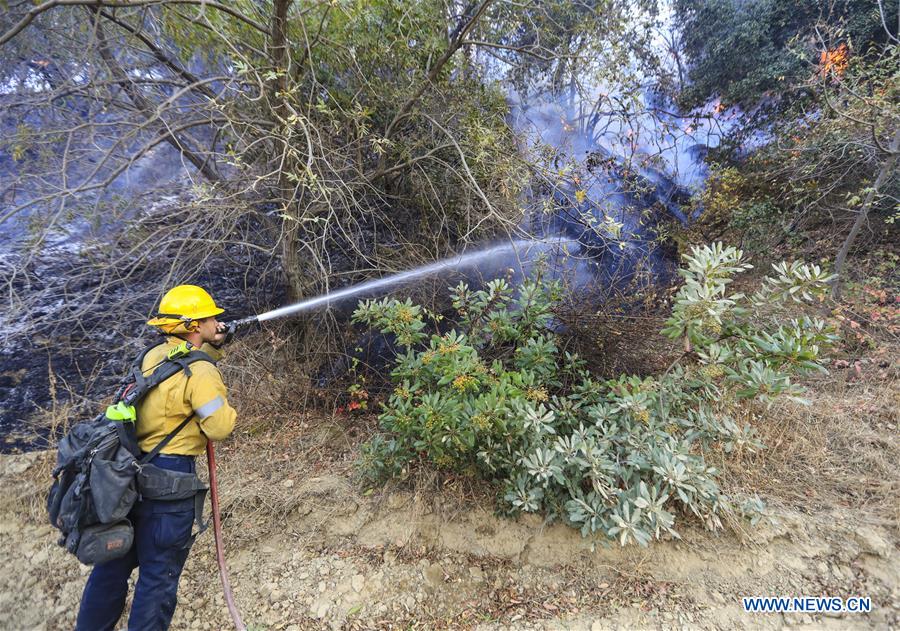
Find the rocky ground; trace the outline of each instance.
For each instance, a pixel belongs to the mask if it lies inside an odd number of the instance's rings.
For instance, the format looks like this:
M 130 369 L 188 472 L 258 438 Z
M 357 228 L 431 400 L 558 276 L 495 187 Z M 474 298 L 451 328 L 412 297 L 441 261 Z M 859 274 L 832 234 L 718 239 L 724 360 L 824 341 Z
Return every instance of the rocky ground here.
M 227 556 L 237 600 L 249 629 L 508 629 L 803 628 L 807 629 L 896 628 L 900 625 L 900 558 L 895 523 L 874 509 L 851 510 L 828 502 L 791 503 L 769 497 L 769 517 L 740 536 L 734 531 L 712 534 L 685 526 L 682 541 L 661 542 L 645 549 L 602 546 L 561 525 L 544 526 L 537 517 L 512 521 L 494 516 L 489 500 L 473 497 L 455 480 L 368 490 L 351 482 L 352 436 L 338 425 L 325 432 L 298 427 L 313 439 L 295 447 L 305 458 L 283 456 L 296 436 L 287 427 L 277 434 L 240 439 L 220 450 Z M 54 530 L 43 522 L 43 500 L 52 455 L 48 452 L 0 456 L 0 615 L 0 629 L 71 629 L 88 569 L 56 547 Z M 198 539 L 185 570 L 173 629 L 224 629 L 230 626 L 214 559 L 212 532 Z M 874 611 L 857 615 L 746 614 L 739 597 L 752 595 L 871 596 Z

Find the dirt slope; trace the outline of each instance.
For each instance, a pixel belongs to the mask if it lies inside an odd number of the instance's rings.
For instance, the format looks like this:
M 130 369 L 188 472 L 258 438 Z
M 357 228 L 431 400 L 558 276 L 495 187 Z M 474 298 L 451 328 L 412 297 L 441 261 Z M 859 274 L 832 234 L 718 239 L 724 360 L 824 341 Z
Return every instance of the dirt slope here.
M 805 512 L 770 499 L 771 520 L 751 530 L 743 543 L 730 533 L 716 535 L 687 528 L 681 542 L 658 543 L 647 549 L 596 546 L 561 524 L 545 527 L 535 518 L 510 521 L 494 517 L 488 504 L 467 510 L 456 498 L 401 488 L 367 493 L 352 485 L 346 459 L 311 459 L 302 473 L 259 447 L 252 453 L 239 447 L 222 454 L 223 498 L 231 497 L 226 516 L 229 562 L 238 602 L 251 629 L 477 628 L 482 629 L 755 628 L 897 628 L 900 623 L 900 557 L 892 525 L 871 513 L 817 505 Z M 53 530 L 42 522 L 42 498 L 51 456 L 47 452 L 0 457 L 0 629 L 71 629 L 88 569 L 56 547 Z M 211 533 L 199 539 L 187 564 L 173 629 L 226 629 L 229 625 L 216 572 Z M 875 610 L 865 615 L 745 614 L 740 607 L 740 595 L 824 595 L 840 596 L 871 596 Z M 238 477 L 240 466 L 253 469 Z

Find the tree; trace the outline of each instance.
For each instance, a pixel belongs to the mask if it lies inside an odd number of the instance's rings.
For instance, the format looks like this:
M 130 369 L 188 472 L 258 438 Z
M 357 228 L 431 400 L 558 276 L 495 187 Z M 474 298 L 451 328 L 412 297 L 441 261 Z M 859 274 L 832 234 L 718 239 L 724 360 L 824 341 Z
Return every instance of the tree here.
M 556 27 L 539 2 L 525 5 L 531 22 L 519 23 L 519 4 L 488 0 L 466 3 L 384 1 L 352 4 L 237 1 L 222 3 L 193 0 L 68 0 L 12 5 L 4 16 L 2 80 L 16 89 L 1 96 L 4 117 L 21 122 L 2 144 L 7 179 L 0 222 L 29 227 L 32 247 L 20 254 L 26 274 L 52 233 L 65 233 L 92 223 L 106 227 L 112 247 L 90 249 L 90 263 L 72 271 L 66 282 L 90 281 L 96 295 L 127 287 L 145 269 L 165 263 L 168 279 L 188 280 L 225 250 L 237 261 L 256 256 L 259 265 L 281 267 L 290 298 L 327 290 L 334 276 L 388 271 L 456 249 L 473 240 L 516 231 L 522 214 L 517 197 L 526 173 L 507 124 L 505 96 L 461 51 L 499 49 L 506 33 L 529 31 L 536 42 L 545 39 L 536 29 Z M 615 36 L 626 2 L 592 3 L 577 27 L 599 39 Z M 527 64 L 538 54 L 545 60 L 577 58 L 571 51 L 537 43 L 520 51 L 506 50 L 508 65 Z M 39 293 L 18 274 L 6 284 L 16 308 L 49 302 L 46 285 Z M 125 180 L 143 164 L 186 184 L 128 187 Z M 146 208 L 174 191 L 178 199 L 149 214 Z M 57 297 L 68 294 L 58 282 L 51 288 Z M 139 299 L 138 312 L 152 307 Z
M 839 300 L 845 273 L 846 259 L 860 231 L 868 220 L 870 211 L 874 208 L 898 203 L 897 163 L 900 156 L 900 114 L 896 106 L 899 95 L 896 79 L 900 78 L 900 41 L 888 32 L 894 44 L 887 46 L 880 56 L 855 61 L 852 65 L 845 57 L 848 53 L 845 43 L 829 49 L 824 42 L 821 52 L 820 91 L 829 116 L 816 129 L 819 141 L 829 137 L 838 139 L 837 146 L 824 145 L 832 151 L 841 151 L 842 155 L 867 154 L 871 164 L 862 178 L 857 175 L 857 185 L 845 191 L 847 209 L 855 212 L 856 216 L 835 258 L 835 278 L 832 288 L 832 297 Z
M 680 94 L 681 103 L 689 107 L 697 106 L 716 96 L 729 105 L 738 103 L 749 110 L 767 98 L 777 100 L 795 86 L 807 82 L 808 54 L 816 52 L 815 26 L 823 23 L 841 27 L 856 49 L 863 52 L 871 45 L 882 45 L 886 40 L 879 6 L 868 0 L 830 0 L 826 3 L 809 1 L 787 3 L 774 0 L 751 0 L 745 3 L 728 0 L 677 0 L 674 6 L 684 45 L 684 53 L 689 62 L 689 84 Z M 897 6 L 883 6 L 884 19 L 889 24 L 897 21 Z M 788 108 L 793 103 L 785 102 L 777 104 Z M 790 102 L 796 100 L 797 94 L 791 94 Z
M 755 221 L 772 222 L 773 216 L 759 216 L 758 209 L 781 212 L 785 218 L 783 229 L 772 234 L 778 240 L 807 226 L 829 225 L 842 235 L 835 247 L 833 297 L 838 298 L 847 275 L 846 262 L 864 226 L 875 216 L 892 212 L 900 193 L 896 173 L 900 119 L 897 108 L 897 70 L 900 66 L 897 4 L 846 1 L 795 6 L 761 0 L 738 4 L 715 0 L 699 3 L 679 3 L 676 8 L 685 21 L 685 35 L 693 83 L 681 97 L 693 105 L 716 95 L 727 102 L 744 104 L 752 113 L 737 127 L 730 147 L 737 150 L 721 157 L 727 165 L 737 165 L 749 190 L 745 200 Z M 743 143 L 753 132 L 769 140 L 751 149 Z M 728 48 L 739 54 L 725 54 Z

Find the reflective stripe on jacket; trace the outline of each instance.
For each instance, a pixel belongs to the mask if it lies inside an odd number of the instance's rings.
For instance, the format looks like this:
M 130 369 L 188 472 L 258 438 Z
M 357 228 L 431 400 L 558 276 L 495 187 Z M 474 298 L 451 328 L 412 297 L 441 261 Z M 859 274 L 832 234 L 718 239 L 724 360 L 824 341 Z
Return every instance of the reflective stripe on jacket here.
M 236 411 L 228 404 L 226 389 L 217 367 L 208 361 L 198 361 L 190 364 L 191 377 L 181 371 L 148 393 L 137 409 L 137 435 L 140 448 L 147 453 L 187 417 L 194 413 L 194 420 L 181 430 L 161 452 L 166 454 L 199 455 L 206 449 L 207 440 L 221 440 L 227 437 L 235 427 Z M 150 350 L 145 357 L 142 366 L 145 374 L 152 374 L 152 369 L 163 360 L 171 349 L 183 341 L 176 337 L 166 337 L 166 343 Z M 215 359 L 221 358 L 221 352 L 205 343 L 200 349 Z

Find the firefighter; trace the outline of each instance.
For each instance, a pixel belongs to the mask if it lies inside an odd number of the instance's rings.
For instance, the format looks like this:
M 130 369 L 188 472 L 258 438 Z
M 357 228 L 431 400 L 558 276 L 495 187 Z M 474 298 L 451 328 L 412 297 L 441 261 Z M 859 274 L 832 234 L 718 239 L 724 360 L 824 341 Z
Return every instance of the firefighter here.
M 202 495 L 198 503 L 193 496 L 182 499 L 141 499 L 129 515 L 134 527 L 134 542 L 129 553 L 123 557 L 95 566 L 84 589 L 76 627 L 77 631 L 113 630 L 123 611 L 128 589 L 128 580 L 135 567 L 139 569 L 128 625 L 128 630 L 161 631 L 168 629 L 176 607 L 178 582 L 194 537 L 192 532 L 202 510 Z M 217 367 L 209 361 L 196 361 L 185 371 L 177 373 L 149 392 L 137 408 L 136 432 L 141 452 L 148 453 L 188 417 L 193 417 L 150 462 L 160 469 L 196 475 L 195 457 L 205 451 L 208 439 L 215 441 L 225 439 L 234 429 L 236 411 L 228 404 L 224 382 Z M 220 348 L 227 340 L 227 329 L 214 317 L 224 312 L 204 289 L 191 285 L 181 285 L 170 290 L 162 298 L 158 316 L 147 323 L 166 335 L 164 342 L 147 352 L 141 367 L 146 375 L 150 375 L 174 348 L 185 343 L 208 354 L 213 361 L 222 358 Z

